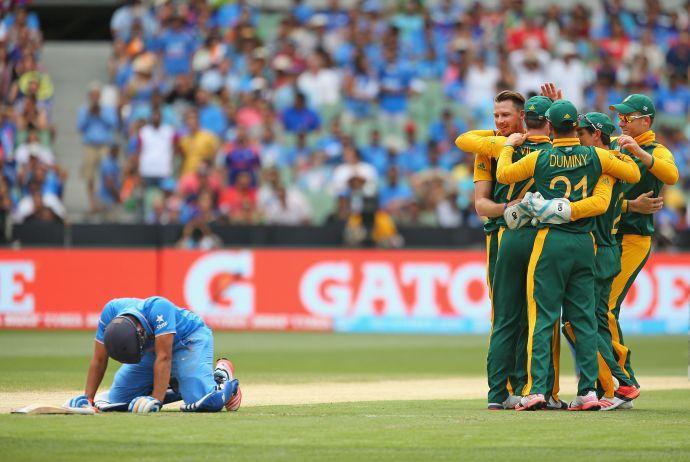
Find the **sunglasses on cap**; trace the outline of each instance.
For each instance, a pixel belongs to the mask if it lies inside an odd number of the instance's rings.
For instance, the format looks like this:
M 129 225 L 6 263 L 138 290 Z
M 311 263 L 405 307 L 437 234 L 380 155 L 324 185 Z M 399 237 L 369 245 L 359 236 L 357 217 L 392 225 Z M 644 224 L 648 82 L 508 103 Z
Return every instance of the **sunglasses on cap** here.
M 618 117 L 620 121 L 623 121 L 627 123 L 631 123 L 634 120 L 646 117 L 651 117 L 648 115 L 638 115 L 632 116 L 625 114 L 618 113 Z
M 600 130 L 596 125 L 596 124 L 589 119 L 586 114 L 579 114 L 578 116 L 578 120 L 580 121 L 584 120 L 595 130 Z

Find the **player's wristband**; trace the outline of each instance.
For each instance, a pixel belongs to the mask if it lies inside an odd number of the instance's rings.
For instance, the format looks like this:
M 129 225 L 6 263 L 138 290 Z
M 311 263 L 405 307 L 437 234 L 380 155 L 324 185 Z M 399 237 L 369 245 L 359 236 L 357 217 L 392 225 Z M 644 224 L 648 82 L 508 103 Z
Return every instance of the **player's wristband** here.
M 504 211 L 506 210 L 508 205 L 507 203 L 503 203 L 503 211 Z

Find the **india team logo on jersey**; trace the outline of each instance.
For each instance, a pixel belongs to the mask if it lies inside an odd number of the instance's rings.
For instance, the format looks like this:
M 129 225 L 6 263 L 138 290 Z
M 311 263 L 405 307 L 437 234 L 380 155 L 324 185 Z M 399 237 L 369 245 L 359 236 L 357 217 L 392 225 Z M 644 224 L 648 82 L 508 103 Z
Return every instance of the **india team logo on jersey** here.
M 184 283 L 184 294 L 186 302 L 190 309 L 199 314 L 209 315 L 249 316 L 255 312 L 255 289 L 252 281 L 254 270 L 254 260 L 251 251 L 222 251 L 203 255 L 192 264 L 187 273 Z

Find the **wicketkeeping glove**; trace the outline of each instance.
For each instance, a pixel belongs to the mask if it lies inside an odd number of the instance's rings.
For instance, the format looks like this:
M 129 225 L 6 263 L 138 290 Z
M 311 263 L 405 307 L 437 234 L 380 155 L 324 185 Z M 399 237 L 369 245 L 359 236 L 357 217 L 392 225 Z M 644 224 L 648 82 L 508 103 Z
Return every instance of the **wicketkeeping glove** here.
M 506 208 L 503 215 L 506 223 L 509 229 L 518 229 L 529 223 L 532 218 L 532 215 L 529 206 L 529 200 L 533 193 L 527 193 L 521 202 L 513 205 Z
M 150 396 L 141 396 L 133 399 L 130 403 L 128 408 L 129 412 L 147 414 L 147 413 L 158 412 L 162 406 L 160 401 Z
M 72 398 L 66 401 L 62 406 L 69 407 L 77 407 L 75 408 L 84 407 L 90 407 L 91 404 L 86 395 L 84 394 Z
M 569 200 L 564 198 L 545 200 L 538 192 L 530 196 L 528 203 L 530 212 L 539 222 L 547 224 L 562 224 L 570 222 L 571 216 L 571 204 Z

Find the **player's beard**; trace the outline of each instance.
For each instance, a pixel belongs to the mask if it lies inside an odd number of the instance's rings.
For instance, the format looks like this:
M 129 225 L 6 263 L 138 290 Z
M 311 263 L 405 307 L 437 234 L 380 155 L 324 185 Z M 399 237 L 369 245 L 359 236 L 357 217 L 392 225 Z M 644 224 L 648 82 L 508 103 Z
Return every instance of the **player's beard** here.
M 520 122 L 516 122 L 507 125 L 501 128 L 497 127 L 497 131 L 498 130 L 500 135 L 506 137 L 514 133 L 522 133 L 524 130 Z

